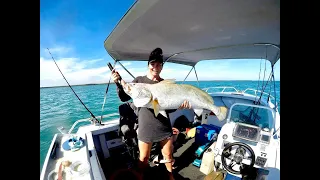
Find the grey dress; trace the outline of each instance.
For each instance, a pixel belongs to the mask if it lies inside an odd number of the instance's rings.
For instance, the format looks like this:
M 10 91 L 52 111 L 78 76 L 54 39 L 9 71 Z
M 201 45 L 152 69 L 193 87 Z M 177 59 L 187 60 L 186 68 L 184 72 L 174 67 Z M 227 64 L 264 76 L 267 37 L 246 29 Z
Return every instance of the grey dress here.
M 133 104 L 129 105 L 134 109 L 135 112 L 138 116 L 138 140 L 145 142 L 158 142 L 168 138 L 172 136 L 172 127 L 169 118 L 167 118 L 160 114 L 159 113 L 157 117 L 155 117 L 153 109 L 143 107 L 139 108 L 135 108 Z M 138 76 L 131 82 L 140 83 L 144 83 L 153 84 L 158 82 L 154 81 L 153 81 L 146 77 L 148 76 Z M 127 101 L 131 99 L 128 95 L 124 92 L 122 87 L 118 87 L 117 89 L 118 95 L 121 101 Z M 167 114 L 175 111 L 175 109 L 173 110 L 166 110 Z

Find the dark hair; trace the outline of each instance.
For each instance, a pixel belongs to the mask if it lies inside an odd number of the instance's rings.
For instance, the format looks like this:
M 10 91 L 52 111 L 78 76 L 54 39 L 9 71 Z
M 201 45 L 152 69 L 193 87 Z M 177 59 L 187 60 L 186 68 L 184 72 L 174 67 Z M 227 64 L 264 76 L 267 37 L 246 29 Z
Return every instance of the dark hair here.
M 155 49 L 150 53 L 149 57 L 148 64 L 152 61 L 157 61 L 161 63 L 163 63 L 163 52 L 161 48 L 157 48 Z

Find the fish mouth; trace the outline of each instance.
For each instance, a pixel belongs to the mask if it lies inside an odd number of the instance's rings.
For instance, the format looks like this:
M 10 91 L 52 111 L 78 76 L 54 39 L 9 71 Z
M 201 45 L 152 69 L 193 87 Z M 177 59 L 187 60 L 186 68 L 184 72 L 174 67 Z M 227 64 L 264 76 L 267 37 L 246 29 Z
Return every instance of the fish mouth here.
M 131 87 L 129 86 L 132 86 L 128 83 L 126 83 L 123 87 L 125 92 L 128 93 L 132 92 L 131 91 Z

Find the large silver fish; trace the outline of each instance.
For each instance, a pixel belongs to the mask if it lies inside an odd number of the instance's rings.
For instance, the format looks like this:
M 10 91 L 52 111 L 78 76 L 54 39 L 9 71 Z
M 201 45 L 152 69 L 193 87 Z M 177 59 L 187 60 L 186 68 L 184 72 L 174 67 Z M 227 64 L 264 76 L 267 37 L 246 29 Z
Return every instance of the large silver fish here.
M 155 116 L 157 116 L 159 113 L 166 117 L 167 116 L 164 110 L 171 109 L 178 109 L 181 104 L 186 100 L 188 101 L 196 114 L 200 116 L 203 110 L 206 109 L 212 111 L 217 117 L 221 121 L 225 119 L 227 112 L 227 108 L 222 106 L 221 107 L 215 106 L 212 98 L 209 94 L 202 90 L 194 86 L 185 84 L 177 84 L 171 80 L 164 80 L 156 84 L 136 83 L 126 83 L 124 86 L 124 92 L 132 98 L 133 102 L 136 107 L 145 107 L 154 109 Z

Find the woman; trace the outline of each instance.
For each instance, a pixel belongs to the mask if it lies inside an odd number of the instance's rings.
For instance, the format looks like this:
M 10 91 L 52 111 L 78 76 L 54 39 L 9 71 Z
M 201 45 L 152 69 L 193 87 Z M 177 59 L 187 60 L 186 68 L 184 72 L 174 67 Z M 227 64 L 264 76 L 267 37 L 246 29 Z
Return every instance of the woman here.
M 152 145 L 152 143 L 156 142 L 160 142 L 162 149 L 161 151 L 163 156 L 167 161 L 165 165 L 169 173 L 170 179 L 174 179 L 172 172 L 172 160 L 173 162 L 172 153 L 173 141 L 171 124 L 169 119 L 159 114 L 156 118 L 153 111 L 154 110 L 147 108 L 142 107 L 137 111 L 139 124 L 138 133 L 139 158 L 140 164 L 140 168 L 143 169 L 149 165 L 148 162 Z M 163 57 L 161 48 L 155 48 L 151 53 L 149 57 L 148 64 L 148 68 L 147 75 L 143 76 L 136 77 L 132 82 L 139 83 L 147 83 L 152 84 L 157 83 L 163 80 L 160 76 L 163 66 Z M 123 90 L 123 89 L 120 85 L 117 89 L 118 95 L 121 101 L 127 101 L 131 99 Z M 113 70 L 112 75 L 114 82 L 116 82 L 121 79 L 121 85 L 125 84 L 125 81 L 122 80 L 117 72 Z M 190 104 L 186 100 L 179 108 L 191 108 Z M 172 110 L 168 110 L 167 113 L 174 112 Z

